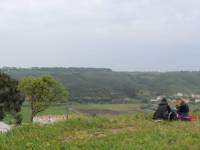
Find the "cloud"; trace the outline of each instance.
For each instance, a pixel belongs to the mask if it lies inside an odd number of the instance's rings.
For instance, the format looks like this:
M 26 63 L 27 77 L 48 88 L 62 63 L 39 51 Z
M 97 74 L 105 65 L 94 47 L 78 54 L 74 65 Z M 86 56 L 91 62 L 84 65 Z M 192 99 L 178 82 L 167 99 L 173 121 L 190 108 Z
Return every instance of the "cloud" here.
M 71 0 L 20 0 L 16 1 L 12 0 L 0 0 L 0 42 L 1 40 L 0 51 L 2 54 L 0 57 L 0 63 L 7 66 L 11 65 L 24 66 L 73 66 L 106 67 L 111 67 L 117 70 L 142 70 L 150 68 L 161 69 L 165 68 L 167 70 L 172 69 L 189 68 L 194 69 L 198 68 L 198 62 L 192 60 L 197 57 L 199 46 L 200 31 L 199 29 L 200 23 L 200 2 L 196 0 L 170 0 L 166 1 L 156 0 Z M 175 58 L 179 57 L 187 61 L 181 62 Z M 40 61 L 37 56 L 41 56 L 45 61 Z M 12 59 L 10 59 L 10 54 L 13 54 Z M 51 61 L 56 58 L 58 61 Z

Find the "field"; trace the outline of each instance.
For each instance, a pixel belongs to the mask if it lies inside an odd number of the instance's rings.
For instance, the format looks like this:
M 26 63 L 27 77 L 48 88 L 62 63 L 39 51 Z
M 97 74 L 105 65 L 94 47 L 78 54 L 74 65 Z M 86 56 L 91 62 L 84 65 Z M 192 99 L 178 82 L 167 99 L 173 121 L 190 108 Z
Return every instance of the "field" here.
M 69 114 L 76 114 L 80 115 L 80 114 L 89 116 L 104 115 L 116 115 L 129 114 L 133 114 L 137 112 L 148 112 L 152 113 L 152 109 L 150 109 L 151 105 L 147 104 L 141 104 L 143 103 L 137 104 L 87 104 L 71 103 L 73 104 L 68 104 L 56 105 L 50 106 L 48 109 L 41 113 L 38 114 L 41 115 L 45 115 L 49 114 L 54 115 L 54 114 L 58 115 Z M 30 121 L 30 116 L 31 112 L 30 110 L 30 106 L 26 105 L 22 107 L 22 111 L 21 112 L 23 116 L 24 120 L 22 121 L 25 123 L 29 123 Z M 200 106 L 200 104 L 190 104 L 191 111 L 194 111 L 199 110 Z M 156 107 L 156 106 L 157 105 L 153 106 Z
M 101 115 L 115 115 L 131 113 L 140 111 L 140 108 L 141 104 L 80 104 L 72 103 L 74 104 L 66 105 L 68 104 L 50 106 L 48 109 L 38 115 L 45 115 L 50 114 L 55 115 L 53 114 L 59 115 L 71 113 L 69 114 L 76 114 L 80 115 L 81 114 L 90 116 Z M 29 123 L 30 121 L 30 113 L 31 115 L 30 106 L 28 105 L 24 105 L 21 112 L 23 116 L 24 120 L 22 121 L 25 123 Z
M 8 133 L 0 135 L 0 150 L 200 150 L 200 120 L 199 122 L 200 115 L 199 113 L 194 114 L 199 118 L 196 122 L 164 122 L 156 123 L 151 119 L 152 115 L 151 113 L 142 113 L 140 104 L 73 104 L 69 106 L 70 111 L 71 111 L 69 120 L 53 124 L 45 125 L 33 124 L 29 124 L 29 117 L 30 111 L 28 106 L 24 106 L 22 112 L 25 119 L 23 125 L 14 129 Z M 52 106 L 40 115 L 47 114 L 64 114 L 69 111 L 66 106 Z M 95 111 L 96 115 L 88 113 L 89 109 Z M 103 113 L 99 110 L 106 111 Z M 113 114 L 112 111 L 117 112 Z
M 147 114 L 140 113 L 136 113 L 131 115 L 105 116 L 101 116 L 89 117 L 83 116 L 75 117 L 67 121 L 45 126 L 35 124 L 31 125 L 24 125 L 21 127 L 15 129 L 9 133 L 0 135 L 0 149 L 3 150 L 73 150 L 144 150 L 191 150 L 200 150 L 200 123 L 199 121 L 191 123 L 181 122 L 168 122 L 156 123 L 151 120 L 151 116 Z

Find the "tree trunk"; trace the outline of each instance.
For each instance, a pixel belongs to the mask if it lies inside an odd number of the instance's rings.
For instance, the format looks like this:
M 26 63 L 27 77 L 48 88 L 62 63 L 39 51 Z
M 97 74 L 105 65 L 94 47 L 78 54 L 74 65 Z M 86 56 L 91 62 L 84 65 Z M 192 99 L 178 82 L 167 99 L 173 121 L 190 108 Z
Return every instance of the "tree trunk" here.
M 35 115 L 32 111 L 31 115 L 31 119 L 30 117 L 31 121 L 32 123 L 33 121 L 33 120 L 35 116 Z
M 31 119 L 30 117 L 32 124 L 33 122 L 33 120 L 36 115 L 34 106 L 33 101 L 32 99 L 31 106 Z

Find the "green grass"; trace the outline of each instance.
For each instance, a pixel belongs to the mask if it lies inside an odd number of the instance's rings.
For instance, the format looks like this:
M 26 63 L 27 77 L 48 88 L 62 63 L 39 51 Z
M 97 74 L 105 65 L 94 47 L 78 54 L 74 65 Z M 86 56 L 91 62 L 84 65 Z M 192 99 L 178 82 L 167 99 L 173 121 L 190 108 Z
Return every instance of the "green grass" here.
M 144 111 L 140 109 L 143 104 L 86 104 L 72 103 L 74 104 L 66 105 L 68 104 L 50 106 L 50 107 L 43 112 L 42 112 L 37 115 L 46 115 L 50 114 L 54 115 L 59 115 L 68 114 L 69 112 L 73 114 L 74 113 L 80 113 L 79 110 L 91 110 L 89 109 L 98 110 L 108 110 L 117 111 L 123 114 L 139 112 Z M 30 115 L 31 113 L 30 106 L 26 105 L 25 104 L 22 108 L 21 114 L 22 114 L 24 123 L 30 123 Z M 190 107 L 192 111 L 199 109 L 200 104 L 190 104 Z M 8 120 L 10 119 L 6 119 Z M 10 121 L 6 121 L 8 122 Z
M 9 133 L 0 135 L 0 149 L 3 150 L 73 150 L 199 150 L 200 148 L 200 122 L 198 121 L 190 123 L 184 122 L 170 122 L 156 123 L 151 120 L 151 114 L 146 114 L 139 113 L 130 115 L 110 116 L 102 116 L 90 117 L 82 116 L 62 122 L 50 125 L 43 125 L 45 126 L 34 124 L 24 125 L 21 127 L 14 129 Z
M 75 109 L 107 109 L 115 111 L 122 111 L 126 112 L 129 111 L 138 110 L 140 105 L 141 104 L 72 104 L 71 107 Z
M 156 123 L 151 120 L 152 114 L 147 114 L 136 112 L 141 106 L 137 104 L 73 104 L 69 106 L 73 111 L 78 112 L 77 110 L 82 109 L 88 110 L 89 109 L 105 109 L 117 111 L 128 112 L 120 115 L 110 116 L 112 115 L 95 116 L 91 117 L 78 114 L 71 113 L 71 119 L 66 121 L 54 124 L 46 125 L 30 124 L 30 107 L 23 105 L 22 112 L 24 119 L 24 124 L 5 134 L 0 134 L 0 150 L 158 150 L 200 150 L 200 141 L 199 143 L 200 135 L 200 114 L 196 113 L 198 117 L 198 121 L 189 123 L 187 122 L 168 122 Z M 65 105 L 60 106 L 51 106 L 45 111 L 38 115 L 55 114 L 66 114 L 68 111 Z
M 77 104 L 73 103 L 75 104 L 67 105 L 67 104 L 51 106 L 43 112 L 42 112 L 37 115 L 46 115 L 50 114 L 54 115 L 60 115 L 69 113 L 69 108 L 71 111 L 70 113 L 79 113 L 79 109 L 86 110 L 94 109 L 99 110 L 109 110 L 118 111 L 124 113 L 132 112 L 137 111 L 141 108 L 138 107 L 141 105 L 137 104 Z M 26 123 L 30 123 L 30 117 L 31 113 L 30 106 L 28 105 L 23 105 L 21 113 L 23 117 L 23 122 Z

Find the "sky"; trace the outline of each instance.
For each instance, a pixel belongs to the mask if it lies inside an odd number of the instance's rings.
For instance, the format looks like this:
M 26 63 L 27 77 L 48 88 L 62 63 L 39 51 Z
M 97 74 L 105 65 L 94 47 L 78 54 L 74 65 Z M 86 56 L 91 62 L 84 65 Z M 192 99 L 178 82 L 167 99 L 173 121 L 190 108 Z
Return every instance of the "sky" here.
M 110 68 L 117 71 L 159 71 L 200 70 L 200 0 L 16 0 L 0 0 L 0 67 L 6 66 L 15 67 L 84 67 Z

